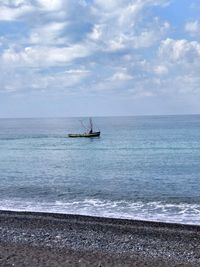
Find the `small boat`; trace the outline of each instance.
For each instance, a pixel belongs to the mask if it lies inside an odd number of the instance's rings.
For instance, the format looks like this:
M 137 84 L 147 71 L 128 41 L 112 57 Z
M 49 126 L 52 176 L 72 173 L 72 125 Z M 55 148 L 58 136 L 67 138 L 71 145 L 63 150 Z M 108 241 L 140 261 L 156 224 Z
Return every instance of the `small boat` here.
M 99 131 L 93 131 L 93 123 L 91 117 L 89 121 L 90 123 L 89 129 L 87 129 L 87 127 L 84 126 L 82 122 L 81 122 L 85 129 L 86 128 L 87 130 L 87 132 L 80 134 L 68 134 L 68 137 L 76 138 L 79 137 L 88 137 L 86 138 L 95 137 L 99 137 L 101 132 Z
M 92 133 L 75 134 L 68 134 L 68 137 L 96 137 L 100 136 L 100 132 L 94 132 Z

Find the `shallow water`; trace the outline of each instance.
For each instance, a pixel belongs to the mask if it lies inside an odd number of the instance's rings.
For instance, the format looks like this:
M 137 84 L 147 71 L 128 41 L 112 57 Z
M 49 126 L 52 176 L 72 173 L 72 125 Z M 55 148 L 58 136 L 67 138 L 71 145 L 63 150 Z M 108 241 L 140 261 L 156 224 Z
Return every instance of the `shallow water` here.
M 82 132 L 79 118 L 45 119 L 0 119 L 0 209 L 58 212 L 115 217 L 188 223 L 193 224 L 200 224 L 200 115 L 191 115 L 189 116 L 152 116 L 95 118 L 95 122 L 102 131 L 101 137 L 92 139 L 82 138 L 72 139 L 67 137 L 68 132 Z

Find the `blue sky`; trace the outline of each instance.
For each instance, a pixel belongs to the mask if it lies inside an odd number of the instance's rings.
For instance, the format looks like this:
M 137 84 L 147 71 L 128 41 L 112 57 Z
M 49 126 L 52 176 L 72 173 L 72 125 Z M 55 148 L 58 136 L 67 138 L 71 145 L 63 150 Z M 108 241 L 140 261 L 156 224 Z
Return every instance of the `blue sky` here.
M 200 4 L 199 0 L 84 0 L 0 0 L 0 117 L 31 117 L 88 116 L 122 115 L 169 114 L 183 114 L 200 113 Z

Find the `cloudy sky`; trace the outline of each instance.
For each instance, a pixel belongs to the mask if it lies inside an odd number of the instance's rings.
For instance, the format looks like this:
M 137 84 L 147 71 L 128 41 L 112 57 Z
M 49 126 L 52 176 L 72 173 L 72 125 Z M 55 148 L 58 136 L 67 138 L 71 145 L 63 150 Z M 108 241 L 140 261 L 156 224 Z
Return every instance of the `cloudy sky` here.
M 200 113 L 200 0 L 195 0 L 0 0 L 0 117 L 31 117 L 125 115 L 162 114 L 177 114 Z

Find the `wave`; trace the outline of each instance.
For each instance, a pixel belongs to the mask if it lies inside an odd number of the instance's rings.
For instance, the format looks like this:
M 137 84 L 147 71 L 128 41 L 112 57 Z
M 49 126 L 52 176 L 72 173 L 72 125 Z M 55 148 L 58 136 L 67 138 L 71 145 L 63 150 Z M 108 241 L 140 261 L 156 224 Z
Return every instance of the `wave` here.
M 32 140 L 39 139 L 66 139 L 66 136 L 68 135 L 59 136 L 61 135 L 46 135 L 43 134 L 39 135 L 30 135 L 14 136 L 9 136 L 11 137 L 4 136 L 0 136 L 0 141 L 7 141 L 24 140 L 29 140 L 34 139 Z
M 8 200 L 0 200 L 0 209 L 3 210 L 24 211 L 43 212 L 86 215 L 106 217 L 113 218 L 119 218 L 139 220 L 154 221 L 176 223 L 188 224 L 195 225 L 200 225 L 200 204 L 178 203 L 155 202 L 151 202 L 145 203 L 140 201 L 138 202 L 116 201 L 110 201 L 95 199 L 88 199 L 73 201 L 66 202 L 60 201 L 51 202 L 31 201 L 26 201 L 23 199 L 16 199 Z

